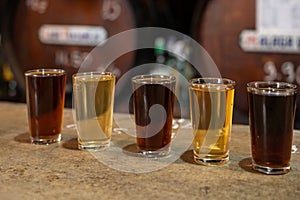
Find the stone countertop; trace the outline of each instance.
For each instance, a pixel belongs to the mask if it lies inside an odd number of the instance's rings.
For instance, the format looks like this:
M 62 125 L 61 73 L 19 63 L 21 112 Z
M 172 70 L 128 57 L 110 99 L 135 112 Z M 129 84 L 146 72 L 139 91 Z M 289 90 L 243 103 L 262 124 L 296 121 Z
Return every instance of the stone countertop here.
M 118 146 L 125 145 L 124 141 L 134 141 L 130 136 L 117 132 L 113 132 L 113 146 L 105 152 L 94 153 L 77 150 L 76 131 L 72 128 L 73 120 L 71 109 L 65 109 L 64 118 L 63 141 L 57 144 L 43 146 L 30 144 L 28 137 L 27 114 L 26 105 L 19 103 L 0 102 L 0 199 L 108 199 L 220 199 L 300 199 L 300 152 L 292 153 L 291 173 L 283 175 L 266 175 L 254 172 L 250 165 L 250 138 L 248 125 L 233 125 L 230 149 L 230 162 L 224 166 L 214 167 L 209 167 L 198 165 L 193 162 L 192 153 L 189 147 L 185 148 L 190 141 L 186 142 L 184 147 L 175 152 L 172 160 L 155 160 L 153 169 L 146 172 L 137 170 L 149 167 L 154 162 L 147 160 L 132 160 L 130 155 L 118 150 Z M 294 142 L 299 148 L 300 140 L 300 131 L 294 130 Z M 186 128 L 182 131 L 188 136 L 191 132 L 191 128 Z M 155 168 L 165 162 L 159 169 Z M 182 153 L 176 158 L 177 152 Z

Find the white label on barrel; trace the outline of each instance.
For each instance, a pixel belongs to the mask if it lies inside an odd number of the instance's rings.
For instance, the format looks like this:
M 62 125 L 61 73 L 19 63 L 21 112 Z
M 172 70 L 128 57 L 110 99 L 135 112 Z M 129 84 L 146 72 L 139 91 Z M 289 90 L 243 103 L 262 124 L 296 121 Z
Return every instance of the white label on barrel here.
M 259 31 L 271 30 L 275 31 L 279 30 L 292 31 L 299 31 L 300 27 L 300 0 L 256 0 L 256 29 Z
M 68 45 L 91 46 L 95 46 L 106 39 L 107 39 L 107 32 L 105 28 L 100 26 L 92 26 L 70 25 L 55 25 L 45 24 L 40 27 L 39 32 L 39 38 L 40 42 L 47 44 L 60 45 Z
M 252 30 L 243 30 L 240 35 L 240 39 L 239 42 L 240 46 L 244 51 L 249 52 L 266 52 L 289 53 L 293 53 L 300 54 L 300 33 L 296 34 L 285 32 L 279 33 L 269 32 L 263 31 L 265 32 L 260 32 Z

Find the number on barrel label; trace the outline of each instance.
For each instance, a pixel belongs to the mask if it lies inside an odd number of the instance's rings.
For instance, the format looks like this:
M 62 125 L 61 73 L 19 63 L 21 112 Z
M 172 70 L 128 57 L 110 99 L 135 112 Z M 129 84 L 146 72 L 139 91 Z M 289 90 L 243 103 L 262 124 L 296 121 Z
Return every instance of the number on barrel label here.
M 57 50 L 55 54 L 55 63 L 56 65 L 65 66 L 71 66 L 75 68 L 79 68 L 84 59 L 87 58 L 87 57 L 89 53 L 87 52 L 82 52 L 77 50 L 69 52 L 65 50 Z
M 120 16 L 121 12 L 121 7 L 120 5 L 117 1 L 113 0 L 105 0 L 103 3 L 103 19 L 113 21 L 115 20 Z
M 282 63 L 282 64 L 278 71 L 277 69 L 274 62 L 273 61 L 269 61 L 265 63 L 264 67 L 264 71 L 266 75 L 264 76 L 264 80 L 267 81 L 273 81 L 277 80 L 278 81 L 282 81 L 286 82 L 293 83 L 295 82 L 296 84 L 300 85 L 300 64 L 296 69 L 294 63 L 289 61 Z

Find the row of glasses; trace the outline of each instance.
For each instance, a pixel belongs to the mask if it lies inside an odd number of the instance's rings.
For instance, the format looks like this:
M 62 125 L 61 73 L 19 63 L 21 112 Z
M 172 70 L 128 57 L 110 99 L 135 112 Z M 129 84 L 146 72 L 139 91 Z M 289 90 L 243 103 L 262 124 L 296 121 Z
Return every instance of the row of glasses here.
M 294 121 L 296 108 L 297 86 L 293 84 L 282 82 L 272 82 L 256 81 L 247 83 L 247 97 L 249 109 L 249 121 L 251 137 L 252 167 L 256 171 L 267 174 L 284 174 L 289 172 L 291 168 L 290 166 L 294 125 Z M 190 92 L 190 107 L 191 117 L 194 134 L 194 158 L 195 162 L 206 165 L 221 165 L 229 161 L 229 144 L 232 120 L 232 112 L 234 100 L 234 88 L 235 82 L 229 79 L 217 78 L 200 78 L 191 80 L 189 88 Z
M 249 122 L 251 135 L 252 165 L 254 170 L 267 174 L 282 174 L 290 171 L 290 163 L 296 102 L 297 87 L 293 84 L 281 82 L 252 82 L 247 84 L 247 90 L 249 110 Z M 229 146 L 231 131 L 234 100 L 235 81 L 224 78 L 196 78 L 189 81 L 190 112 L 193 134 L 193 149 L 195 162 L 200 164 L 209 166 L 222 165 L 229 161 Z M 174 76 L 149 74 L 132 77 L 134 117 L 136 129 L 136 140 L 138 152 L 145 157 L 160 157 L 169 155 L 172 137 L 172 126 L 175 96 L 176 79 Z M 113 122 L 113 114 L 114 94 L 116 77 L 111 72 L 87 72 L 73 74 L 73 89 L 76 127 L 78 135 L 78 148 L 85 150 L 102 150 L 108 148 L 110 144 Z M 62 124 L 66 78 L 66 72 L 61 69 L 38 69 L 25 72 L 26 81 L 29 130 L 31 142 L 38 144 L 48 144 L 60 141 Z

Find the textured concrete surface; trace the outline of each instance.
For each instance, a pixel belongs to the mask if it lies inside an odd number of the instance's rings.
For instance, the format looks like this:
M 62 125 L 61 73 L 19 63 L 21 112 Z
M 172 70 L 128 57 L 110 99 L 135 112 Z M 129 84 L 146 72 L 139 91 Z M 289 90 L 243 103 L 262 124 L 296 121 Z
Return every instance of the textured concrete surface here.
M 72 113 L 70 109 L 65 110 L 63 141 L 58 144 L 45 146 L 33 145 L 28 142 L 28 133 L 26 105 L 4 102 L 0 102 L 0 199 L 165 199 L 286 199 L 300 199 L 300 153 L 293 153 L 292 158 L 292 171 L 284 175 L 269 176 L 253 172 L 250 167 L 250 140 L 248 126 L 234 125 L 231 139 L 230 154 L 230 163 L 220 167 L 206 167 L 195 164 L 192 160 L 192 153 L 189 149 L 181 155 L 175 162 L 159 170 L 148 173 L 129 173 L 116 170 L 109 167 L 101 162 L 88 152 L 77 150 L 76 134 L 74 129 L 67 126 L 73 123 Z M 294 144 L 300 146 L 300 131 L 294 131 Z M 119 135 L 115 133 L 114 137 L 116 140 Z

